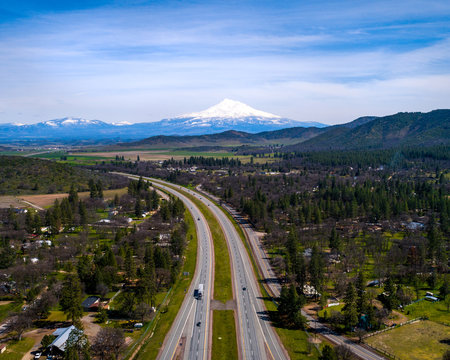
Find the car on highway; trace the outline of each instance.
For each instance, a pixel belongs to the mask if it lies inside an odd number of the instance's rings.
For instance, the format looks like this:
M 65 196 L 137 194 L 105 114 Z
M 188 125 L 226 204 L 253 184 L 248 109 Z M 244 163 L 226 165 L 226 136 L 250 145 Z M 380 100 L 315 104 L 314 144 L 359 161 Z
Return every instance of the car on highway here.
M 245 291 L 246 291 L 246 287 L 243 287 L 242 290 Z
M 199 327 L 201 326 L 201 321 L 199 321 L 199 323 L 198 321 L 196 325 Z

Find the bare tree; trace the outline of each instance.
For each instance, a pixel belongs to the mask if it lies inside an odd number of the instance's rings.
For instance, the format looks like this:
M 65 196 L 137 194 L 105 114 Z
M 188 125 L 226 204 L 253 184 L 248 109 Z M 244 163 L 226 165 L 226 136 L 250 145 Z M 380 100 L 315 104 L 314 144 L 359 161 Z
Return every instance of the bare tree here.
M 367 333 L 367 331 L 361 328 L 357 328 L 355 331 L 355 335 L 358 337 L 359 343 L 361 343 L 364 337 Z
M 8 322 L 8 331 L 12 331 L 16 332 L 16 336 L 19 341 L 22 339 L 22 335 L 27 329 L 31 327 L 32 322 L 32 318 L 25 312 L 14 315 Z
M 335 347 L 335 351 L 337 355 L 338 360 L 349 360 L 353 359 L 353 355 L 351 350 L 348 346 L 344 345 L 339 345 Z
M 142 323 L 145 319 L 151 312 L 151 306 L 144 302 L 142 302 L 138 304 L 135 310 L 135 313 L 136 317 L 140 318 Z
M 124 349 L 125 345 L 125 338 L 122 330 L 115 328 L 102 328 L 98 333 L 95 338 L 92 346 L 92 350 L 95 355 L 100 357 L 102 360 L 111 358 L 118 359 L 120 352 Z

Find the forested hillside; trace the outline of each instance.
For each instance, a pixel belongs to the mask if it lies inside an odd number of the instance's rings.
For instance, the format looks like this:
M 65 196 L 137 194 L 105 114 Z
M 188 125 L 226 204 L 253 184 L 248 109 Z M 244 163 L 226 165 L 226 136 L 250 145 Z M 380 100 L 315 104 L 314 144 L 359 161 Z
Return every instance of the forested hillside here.
M 346 126 L 347 124 L 328 128 L 327 131 L 305 142 L 289 147 L 287 151 L 323 150 L 334 149 L 363 149 L 388 148 L 407 145 L 410 146 L 428 146 L 444 144 L 448 144 L 450 137 L 450 110 L 435 110 L 427 113 L 400 113 L 388 116 L 373 119 L 367 122 L 360 121 L 355 124 L 362 124 L 358 126 Z
M 15 156 L 0 156 L 0 195 L 37 194 L 47 194 L 61 192 L 68 192 L 72 184 L 80 191 L 89 191 L 88 180 L 101 181 L 104 189 L 123 187 L 128 183 L 122 177 L 111 175 L 106 176 L 98 172 L 93 171 L 51 161 Z

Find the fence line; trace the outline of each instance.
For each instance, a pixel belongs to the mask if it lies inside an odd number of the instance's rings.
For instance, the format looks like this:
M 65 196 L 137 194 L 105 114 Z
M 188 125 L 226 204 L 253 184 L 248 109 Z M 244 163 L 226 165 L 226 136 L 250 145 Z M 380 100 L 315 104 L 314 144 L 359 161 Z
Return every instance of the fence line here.
M 420 317 L 418 318 L 412 319 L 400 324 L 383 329 L 372 333 L 367 334 L 363 337 L 364 339 L 381 333 L 397 328 L 405 325 L 410 324 L 414 322 L 421 321 L 425 319 L 424 317 Z
M 402 360 L 399 357 L 386 351 L 375 347 L 368 344 L 364 344 L 377 352 L 379 352 L 388 357 L 395 360 Z

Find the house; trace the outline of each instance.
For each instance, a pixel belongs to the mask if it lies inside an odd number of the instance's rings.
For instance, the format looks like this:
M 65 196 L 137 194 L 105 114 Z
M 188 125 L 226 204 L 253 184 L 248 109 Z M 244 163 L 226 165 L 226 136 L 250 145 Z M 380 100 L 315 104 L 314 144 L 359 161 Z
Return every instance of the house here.
M 72 326 L 65 328 L 60 328 L 53 332 L 52 335 L 57 337 L 56 338 L 49 346 L 50 352 L 53 353 L 64 353 L 65 351 L 67 341 L 72 331 L 79 331 L 76 327 L 72 325 Z
M 7 348 L 7 345 L 8 344 L 4 343 L 0 345 L 0 353 L 4 353 L 5 352 Z
M 320 293 L 311 285 L 305 284 L 303 288 L 303 292 L 306 297 L 320 296 Z
M 100 304 L 100 298 L 96 296 L 90 296 L 84 300 L 81 305 L 82 305 L 84 311 L 96 311 L 98 308 Z

